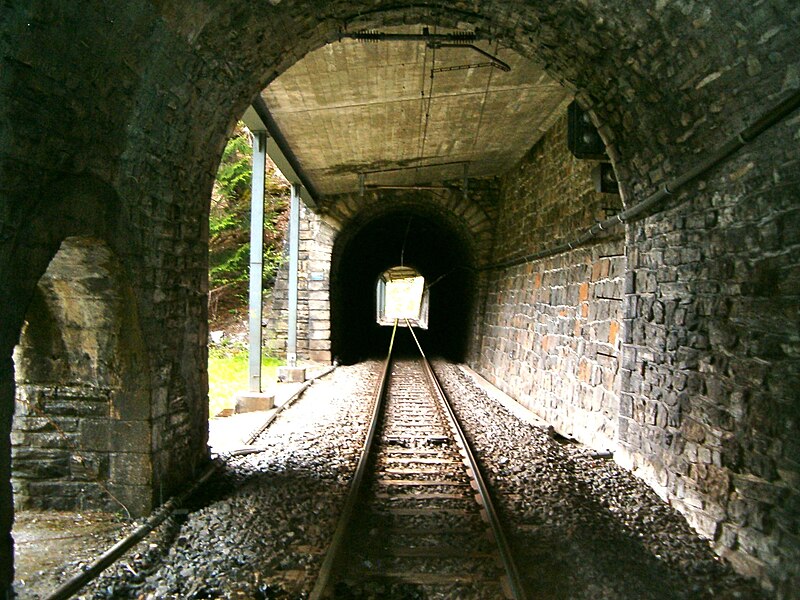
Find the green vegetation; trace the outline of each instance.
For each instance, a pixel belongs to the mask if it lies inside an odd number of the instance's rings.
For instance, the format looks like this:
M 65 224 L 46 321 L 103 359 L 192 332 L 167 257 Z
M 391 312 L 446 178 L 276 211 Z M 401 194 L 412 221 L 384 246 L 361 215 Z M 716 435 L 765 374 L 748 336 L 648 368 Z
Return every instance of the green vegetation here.
M 211 198 L 209 230 L 209 329 L 225 331 L 225 342 L 209 347 L 209 415 L 214 416 L 224 409 L 235 407 L 235 394 L 248 389 L 248 354 L 240 336 L 245 328 L 249 273 L 251 181 L 252 177 L 252 144 L 250 132 L 240 123 L 236 127 L 223 152 Z M 281 263 L 283 242 L 288 222 L 289 184 L 279 173 L 272 162 L 268 159 L 265 178 L 264 282 L 264 290 L 269 292 Z M 262 376 L 264 381 L 274 381 L 280 361 L 276 358 L 262 357 Z
M 213 329 L 223 329 L 233 320 L 241 318 L 247 307 L 247 290 L 250 246 L 249 239 L 252 166 L 251 133 L 240 123 L 227 143 L 221 160 L 212 194 L 210 214 L 209 265 L 209 316 Z M 280 175 L 272 163 L 268 160 L 265 184 L 264 279 L 264 289 L 268 289 L 272 284 L 281 262 L 282 247 L 288 218 L 289 184 Z
M 212 347 L 209 351 L 208 371 L 209 377 L 209 415 L 213 417 L 226 408 L 234 408 L 236 393 L 248 390 L 248 356 L 247 351 L 240 348 Z M 283 361 L 272 357 L 262 357 L 262 381 L 275 381 L 277 376 L 277 367 L 281 365 Z

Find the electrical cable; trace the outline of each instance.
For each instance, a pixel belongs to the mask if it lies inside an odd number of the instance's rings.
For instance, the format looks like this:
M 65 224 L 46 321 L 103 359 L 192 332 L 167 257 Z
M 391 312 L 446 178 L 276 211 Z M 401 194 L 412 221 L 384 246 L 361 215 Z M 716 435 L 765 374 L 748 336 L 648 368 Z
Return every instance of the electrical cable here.
M 401 246 L 400 267 L 404 266 L 404 256 L 406 245 L 408 235 L 413 217 L 409 217 L 409 218 L 404 236 L 402 247 Z

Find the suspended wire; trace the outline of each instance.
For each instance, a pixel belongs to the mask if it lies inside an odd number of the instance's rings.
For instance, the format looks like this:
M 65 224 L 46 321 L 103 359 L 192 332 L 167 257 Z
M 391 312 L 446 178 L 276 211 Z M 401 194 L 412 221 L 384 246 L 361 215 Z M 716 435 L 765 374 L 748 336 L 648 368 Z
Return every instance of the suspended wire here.
M 436 49 L 434 46 L 432 53 L 430 79 L 430 85 L 428 93 L 426 110 L 424 118 L 424 124 L 423 135 L 421 140 L 420 159 L 424 158 L 425 148 L 427 137 L 427 133 L 430 120 L 430 116 L 434 87 L 434 80 L 435 74 L 433 70 L 435 68 L 436 54 Z
M 494 69 L 489 69 L 489 71 L 486 85 L 477 122 L 475 135 L 472 146 L 472 151 L 474 152 L 478 142 L 483 119 L 493 75 Z M 499 49 L 499 40 L 495 44 L 494 56 L 497 56 Z
M 404 256 L 406 245 L 408 235 L 413 217 L 409 217 L 409 218 L 404 236 L 402 247 L 401 246 L 400 267 L 404 266 Z
M 425 120 L 425 114 L 426 98 L 425 94 L 428 53 L 427 43 L 424 47 L 423 62 L 420 85 L 420 111 L 418 127 L 418 154 L 422 147 L 423 131 Z
M 431 58 L 430 79 L 430 86 L 428 91 L 427 102 L 425 109 L 423 129 L 419 145 L 419 160 L 424 159 L 428 128 L 430 120 L 430 113 L 433 98 L 436 56 L 436 46 L 432 48 Z M 427 72 L 427 60 L 423 64 L 422 79 L 423 77 L 423 104 L 425 104 L 424 92 L 425 86 L 425 75 Z M 434 25 L 434 34 L 437 33 L 437 25 Z M 427 50 L 425 57 L 427 58 Z
M 447 272 L 441 275 L 431 282 L 425 286 L 426 291 L 439 282 L 452 274 L 456 271 L 461 270 L 475 270 L 470 267 L 459 265 L 457 265 Z

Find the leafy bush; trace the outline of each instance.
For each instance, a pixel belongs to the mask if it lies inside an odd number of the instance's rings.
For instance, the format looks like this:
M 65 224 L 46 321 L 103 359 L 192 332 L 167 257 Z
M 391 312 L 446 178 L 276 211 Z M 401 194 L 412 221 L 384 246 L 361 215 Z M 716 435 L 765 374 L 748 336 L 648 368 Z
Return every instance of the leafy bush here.
M 209 231 L 209 317 L 214 327 L 222 327 L 232 315 L 238 318 L 247 308 L 247 291 L 249 276 L 251 183 L 252 177 L 252 140 L 250 132 L 240 123 L 235 129 L 225 148 L 218 171 L 211 199 Z M 283 242 L 288 219 L 287 212 L 290 189 L 272 162 L 268 160 L 266 169 L 264 213 L 265 217 L 264 240 L 264 288 L 269 287 L 273 282 L 281 263 Z

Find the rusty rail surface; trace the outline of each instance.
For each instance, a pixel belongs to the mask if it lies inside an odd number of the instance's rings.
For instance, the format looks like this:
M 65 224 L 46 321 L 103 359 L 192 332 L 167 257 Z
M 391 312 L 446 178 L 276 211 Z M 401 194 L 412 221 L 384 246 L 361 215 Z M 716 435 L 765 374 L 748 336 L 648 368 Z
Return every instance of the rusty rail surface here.
M 189 487 L 182 493 L 169 499 L 159 507 L 137 528 L 91 562 L 88 567 L 72 576 L 46 597 L 46 600 L 65 600 L 73 596 L 118 560 L 130 549 L 145 538 L 188 500 L 194 494 L 232 457 L 262 452 L 261 448 L 249 447 L 229 452 L 217 457 Z M 283 410 L 291 406 L 313 382 L 327 375 L 336 369 L 335 365 L 309 379 L 293 393 L 291 397 L 269 416 L 261 426 L 249 436 L 246 442 L 248 446 L 256 441 L 269 427 Z
M 393 363 L 391 350 L 397 330 L 396 322 L 390 349 L 375 393 L 369 430 L 338 524 L 309 598 L 317 600 L 330 596 L 337 581 L 345 585 L 377 580 L 398 584 L 483 586 L 515 600 L 523 600 L 527 597 L 509 546 L 474 454 L 445 393 L 418 342 L 422 366 L 417 365 L 411 371 L 402 363 Z M 433 533 L 423 527 L 421 532 L 398 525 L 405 516 L 418 526 L 417 518 L 444 529 L 443 533 Z M 397 570 L 396 565 L 409 558 L 427 560 L 427 569 Z M 372 467 L 372 494 L 367 502 L 367 470 Z M 480 561 L 476 571 L 465 571 L 464 567 L 471 559 Z M 461 535 L 474 540 L 461 544 L 452 542 Z M 399 493 L 400 489 L 420 488 L 421 492 Z M 441 505 L 432 506 L 420 501 L 432 498 Z M 389 390 L 389 379 L 393 372 L 397 380 Z M 384 412 L 393 414 L 400 422 L 395 424 Z M 425 387 L 424 401 L 415 393 Z M 405 502 L 411 502 L 410 508 L 397 508 Z M 355 536 L 360 528 L 370 534 Z M 482 532 L 479 543 L 474 541 L 477 532 Z M 439 491 L 454 485 L 447 494 Z M 381 430 L 380 442 L 376 442 L 376 434 Z M 411 535 L 412 543 L 401 541 Z M 376 565 L 365 569 L 362 564 Z

